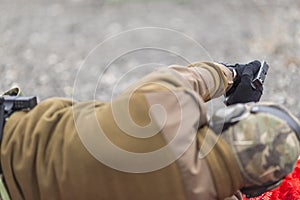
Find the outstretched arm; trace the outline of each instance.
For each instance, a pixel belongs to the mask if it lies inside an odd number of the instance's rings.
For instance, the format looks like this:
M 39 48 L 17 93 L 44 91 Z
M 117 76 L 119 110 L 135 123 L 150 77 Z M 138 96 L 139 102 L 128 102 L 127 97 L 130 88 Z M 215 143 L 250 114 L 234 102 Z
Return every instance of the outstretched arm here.
M 193 90 L 199 94 L 205 102 L 209 101 L 209 100 L 220 96 L 224 94 L 229 90 L 233 83 L 233 74 L 228 68 L 221 64 L 209 62 L 200 62 L 189 65 L 188 67 L 176 66 L 170 66 L 170 68 L 174 70 L 182 76 L 183 78 L 189 82 Z

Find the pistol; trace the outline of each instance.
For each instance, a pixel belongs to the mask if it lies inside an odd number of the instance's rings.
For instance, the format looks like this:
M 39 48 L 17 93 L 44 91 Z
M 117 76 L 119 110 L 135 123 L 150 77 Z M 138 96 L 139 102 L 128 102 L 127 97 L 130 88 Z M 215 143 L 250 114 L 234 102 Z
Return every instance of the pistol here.
M 3 128 L 6 120 L 13 112 L 23 110 L 30 110 L 34 108 L 37 104 L 37 98 L 34 96 L 25 97 L 21 96 L 0 96 L 0 140 L 1 142 L 3 132 Z
M 8 113 L 21 110 L 29 110 L 35 107 L 36 104 L 37 106 L 37 98 L 34 96 L 27 96 L 29 97 L 23 96 L 1 96 L 0 99 L 0 104 L 3 104 L 5 113 Z
M 269 65 L 264 61 L 262 61 L 261 64 L 259 71 L 255 74 L 253 79 L 251 83 L 252 88 L 255 89 L 262 87 L 263 84 L 266 78 L 269 67 Z

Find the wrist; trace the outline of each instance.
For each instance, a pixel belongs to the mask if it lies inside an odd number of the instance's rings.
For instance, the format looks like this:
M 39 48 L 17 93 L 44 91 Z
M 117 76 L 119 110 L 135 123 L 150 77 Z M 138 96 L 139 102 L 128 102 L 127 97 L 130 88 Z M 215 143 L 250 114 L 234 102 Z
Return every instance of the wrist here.
M 233 80 L 234 82 L 237 76 L 237 71 L 232 67 L 228 67 L 228 68 L 231 72 L 232 74 Z

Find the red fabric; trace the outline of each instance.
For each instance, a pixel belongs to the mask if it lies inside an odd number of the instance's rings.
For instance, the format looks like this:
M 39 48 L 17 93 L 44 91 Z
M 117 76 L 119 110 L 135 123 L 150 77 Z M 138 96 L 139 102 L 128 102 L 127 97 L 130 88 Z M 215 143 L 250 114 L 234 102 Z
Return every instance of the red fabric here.
M 298 161 L 295 168 L 293 172 L 284 179 L 282 183 L 279 187 L 275 189 L 265 193 L 258 197 L 254 198 L 243 198 L 246 200 L 300 200 L 300 160 L 298 160 Z

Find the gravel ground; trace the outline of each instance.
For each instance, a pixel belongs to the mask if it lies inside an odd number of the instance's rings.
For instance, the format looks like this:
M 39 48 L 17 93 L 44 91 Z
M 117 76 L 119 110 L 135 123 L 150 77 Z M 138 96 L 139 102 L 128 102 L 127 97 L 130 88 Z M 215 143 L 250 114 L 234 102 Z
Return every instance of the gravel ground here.
M 69 98 L 73 97 L 79 100 L 98 99 L 108 100 L 132 82 L 155 68 L 173 64 L 185 64 L 199 60 L 220 61 L 229 63 L 246 62 L 256 59 L 267 60 L 270 65 L 269 75 L 266 81 L 263 99 L 280 103 L 291 109 L 292 113 L 300 117 L 300 103 L 298 99 L 300 92 L 299 81 L 300 69 L 300 1 L 284 0 L 224 0 L 146 1 L 116 1 L 82 0 L 40 1 L 33 0 L 0 0 L 0 56 L 1 90 L 5 90 L 16 83 L 22 88 L 25 94 L 38 96 L 40 100 L 56 96 Z M 160 27 L 158 28 L 142 28 L 144 27 Z

